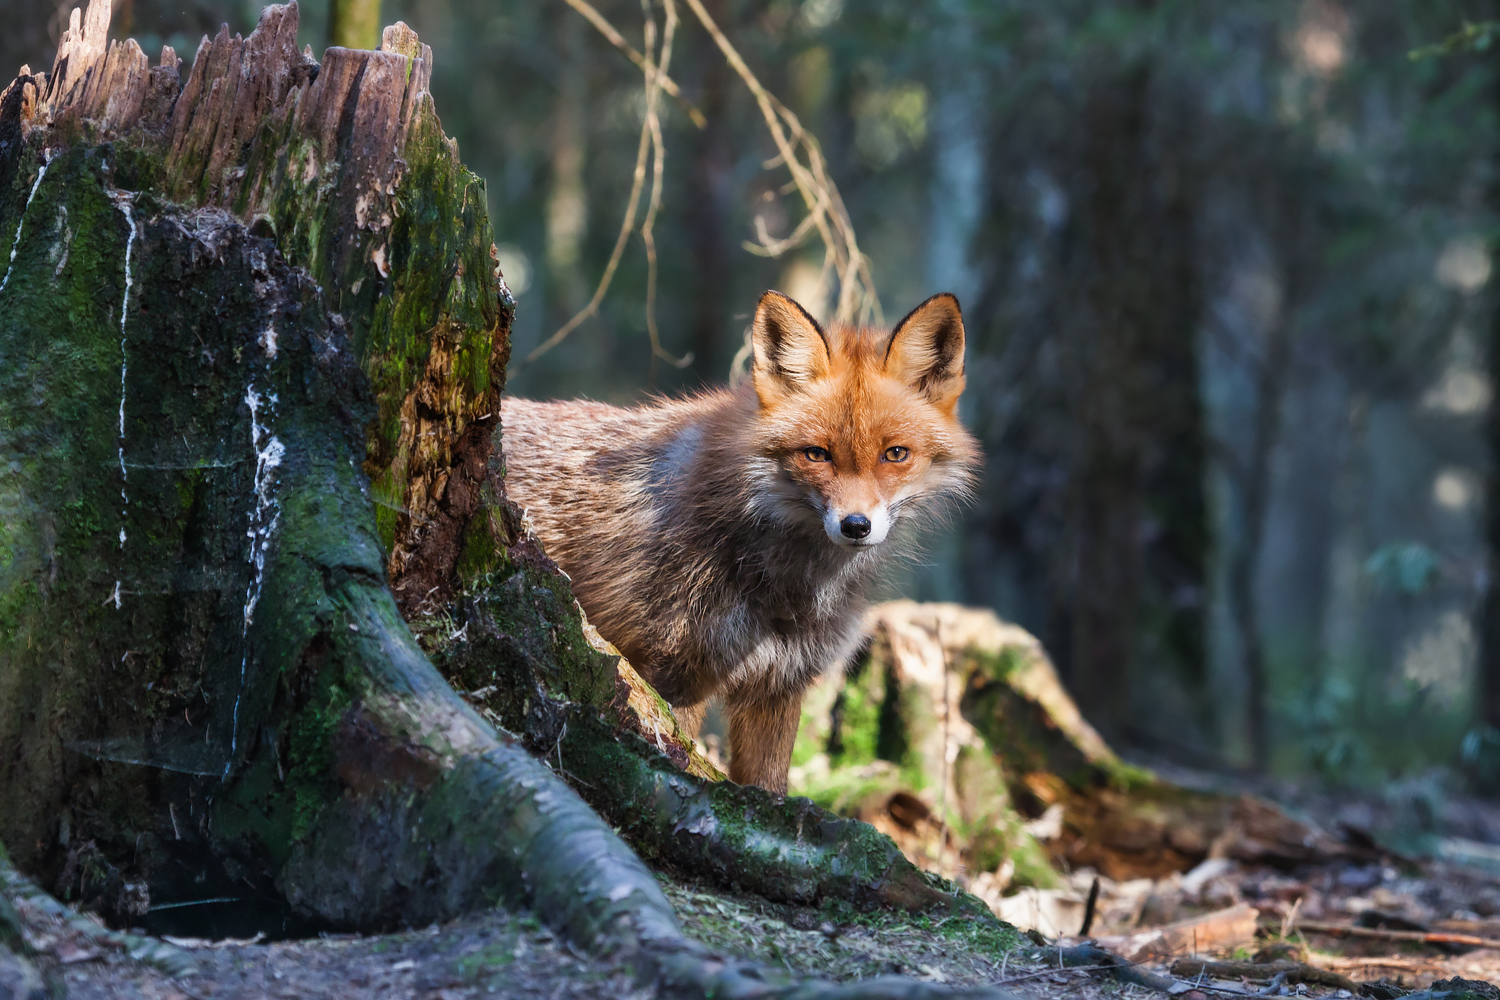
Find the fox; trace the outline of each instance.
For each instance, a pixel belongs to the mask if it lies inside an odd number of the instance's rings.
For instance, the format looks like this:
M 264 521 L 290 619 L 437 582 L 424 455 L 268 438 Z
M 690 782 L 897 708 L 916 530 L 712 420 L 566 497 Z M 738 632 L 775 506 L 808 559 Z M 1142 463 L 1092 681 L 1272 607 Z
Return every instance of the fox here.
M 567 574 L 587 618 L 667 700 L 685 737 L 696 739 L 710 699 L 721 696 L 728 725 L 729 779 L 784 795 L 805 691 L 829 668 L 847 661 L 860 642 L 870 588 L 893 558 L 910 551 L 914 532 L 972 493 L 980 449 L 956 413 L 965 382 L 963 321 L 957 297 L 943 292 L 925 300 L 890 330 L 819 323 L 801 305 L 777 291 L 760 296 L 751 325 L 751 369 L 740 385 L 625 407 L 590 401 L 502 400 L 501 421 L 506 491 L 524 510 L 545 550 Z

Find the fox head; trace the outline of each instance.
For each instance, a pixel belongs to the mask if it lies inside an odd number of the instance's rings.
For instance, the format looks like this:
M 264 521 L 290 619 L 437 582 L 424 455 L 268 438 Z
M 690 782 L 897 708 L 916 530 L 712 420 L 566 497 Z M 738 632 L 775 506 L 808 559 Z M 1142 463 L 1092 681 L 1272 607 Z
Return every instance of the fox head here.
M 766 485 L 783 519 L 816 519 L 831 542 L 854 549 L 879 546 L 899 519 L 962 494 L 970 483 L 978 446 L 957 420 L 956 407 L 964 385 L 964 329 L 958 301 L 952 294 L 933 295 L 889 331 L 836 326 L 825 331 L 800 305 L 776 291 L 761 296 L 752 326 L 753 365 L 750 376 L 759 404 L 757 451 L 774 471 Z

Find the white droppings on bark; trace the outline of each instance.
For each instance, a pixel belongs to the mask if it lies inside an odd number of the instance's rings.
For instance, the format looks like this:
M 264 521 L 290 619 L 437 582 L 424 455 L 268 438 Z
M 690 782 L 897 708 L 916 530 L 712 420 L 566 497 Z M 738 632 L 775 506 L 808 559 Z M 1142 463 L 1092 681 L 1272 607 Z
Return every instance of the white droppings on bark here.
M 238 719 L 248 666 L 248 635 L 262 591 L 266 557 L 272 536 L 279 522 L 280 507 L 274 493 L 279 469 L 285 455 L 285 447 L 271 431 L 270 422 L 274 417 L 278 399 L 275 393 L 258 393 L 252 378 L 245 397 L 251 420 L 251 442 L 255 457 L 254 493 L 255 505 L 250 514 L 247 535 L 251 540 L 250 559 L 253 574 L 247 588 L 242 615 L 242 660 L 232 719 L 230 758 L 224 767 L 227 778 L 237 750 Z M 276 357 L 276 334 L 269 326 L 259 339 L 268 359 Z
M 117 450 L 121 477 L 121 527 L 119 533 L 119 548 L 123 550 L 127 536 L 123 524 L 129 503 L 128 488 L 128 474 L 125 459 L 125 412 L 128 365 L 126 334 L 126 325 L 128 320 L 130 296 L 133 285 L 132 262 L 133 247 L 138 235 L 138 227 L 133 211 L 134 192 L 111 191 L 110 195 L 117 208 L 124 216 L 129 226 L 124 255 L 124 289 L 120 319 L 120 341 L 121 363 Z M 120 607 L 117 584 L 116 593 L 116 609 Z
M 17 225 L 16 233 L 13 239 L 6 271 L 0 282 L 0 292 L 4 291 L 10 279 L 14 261 L 17 255 L 26 215 L 44 177 L 53 154 L 48 150 L 44 155 L 44 161 L 33 184 Z

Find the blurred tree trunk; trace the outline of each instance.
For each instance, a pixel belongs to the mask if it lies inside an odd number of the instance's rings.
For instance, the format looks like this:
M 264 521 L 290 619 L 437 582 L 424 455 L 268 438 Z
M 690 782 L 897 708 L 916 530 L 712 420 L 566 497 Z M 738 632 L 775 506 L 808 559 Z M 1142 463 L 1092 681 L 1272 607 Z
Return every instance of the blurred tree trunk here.
M 1282 309 L 1269 325 L 1256 372 L 1256 408 L 1248 461 L 1233 476 L 1243 501 L 1243 532 L 1229 557 L 1227 577 L 1229 602 L 1240 639 L 1248 692 L 1246 711 L 1253 766 L 1264 771 L 1269 764 L 1270 744 L 1268 715 L 1269 681 L 1256 586 L 1256 573 L 1262 553 L 1272 482 L 1271 458 L 1278 438 L 1290 358 L 1289 321 Z
M 1202 610 L 1208 535 L 1203 493 L 1204 461 L 1196 343 L 1201 307 L 1195 252 L 1190 134 L 1170 116 L 1191 117 L 1188 107 L 1167 107 L 1147 65 L 1137 64 L 1094 80 L 1084 105 L 1086 143 L 1081 153 L 1087 180 L 1079 192 L 1073 270 L 1079 294 L 1069 322 L 1067 394 L 1080 424 L 1068 497 L 1069 539 L 1055 575 L 1067 677 L 1085 713 L 1110 738 L 1141 734 L 1132 695 L 1142 661 L 1175 670 L 1192 685 L 1201 678 L 1204 654 Z
M 380 0 L 330 0 L 329 7 L 328 35 L 329 45 L 358 49 L 373 49 L 379 44 L 381 27 Z
M 1482 767 L 1485 782 L 1493 786 L 1500 784 L 1500 698 L 1500 584 L 1496 581 L 1500 572 L 1500 402 L 1492 400 L 1485 412 L 1484 430 L 1489 452 L 1484 508 L 1484 527 L 1488 550 L 1488 583 L 1483 592 L 1481 617 L 1479 661 L 1481 721 L 1493 731 Z M 1490 326 L 1487 347 L 1487 368 L 1492 384 L 1500 384 L 1500 282 L 1492 277 L 1487 287 L 1490 306 Z M 1489 197 L 1491 212 L 1500 212 L 1500 174 L 1491 179 Z M 1500 259 L 1500 244 L 1492 238 L 1489 249 L 1492 260 Z M 1500 78 L 1496 79 L 1495 104 L 1500 108 Z

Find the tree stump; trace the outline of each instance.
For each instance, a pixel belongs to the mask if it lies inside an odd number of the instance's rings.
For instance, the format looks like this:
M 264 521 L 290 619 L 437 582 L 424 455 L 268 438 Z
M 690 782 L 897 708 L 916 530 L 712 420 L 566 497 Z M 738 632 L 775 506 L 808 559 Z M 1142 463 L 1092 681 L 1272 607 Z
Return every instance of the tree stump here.
M 1119 881 L 1186 871 L 1211 855 L 1284 867 L 1379 856 L 1359 845 L 1347 843 L 1294 818 L 1263 798 L 1192 791 L 1123 762 L 1081 715 L 1037 638 L 986 610 L 896 600 L 870 610 L 870 645 L 845 673 L 809 698 L 794 760 L 792 788 L 834 810 L 866 820 L 894 837 L 910 857 L 944 876 L 967 875 L 976 891 L 995 904 L 1007 884 L 1049 886 L 1054 880 L 1053 865 L 1072 871 L 1086 866 Z
M 50 75 L 23 70 L 0 101 L 0 353 L 0 701 L 0 835 L 20 868 L 66 898 L 135 924 L 161 904 L 248 896 L 312 925 L 371 929 L 432 921 L 502 900 L 525 904 L 587 948 L 624 948 L 648 975 L 688 993 L 736 991 L 765 976 L 807 996 L 895 995 L 889 989 L 802 984 L 741 963 L 714 961 L 683 935 L 653 876 L 610 823 L 668 864 L 788 900 L 986 911 L 974 899 L 917 871 L 884 836 L 805 804 L 726 785 L 680 736 L 659 699 L 585 624 L 566 582 L 504 499 L 497 420 L 513 303 L 496 266 L 482 182 L 463 168 L 426 92 L 432 53 L 402 24 L 386 30 L 379 52 L 329 48 L 320 64 L 295 49 L 297 5 L 268 7 L 254 34 L 203 39 L 185 84 L 170 48 L 153 67 L 133 40 L 106 44 L 109 2 L 95 0 L 71 21 Z M 938 988 L 903 983 L 900 996 L 937 995 Z

